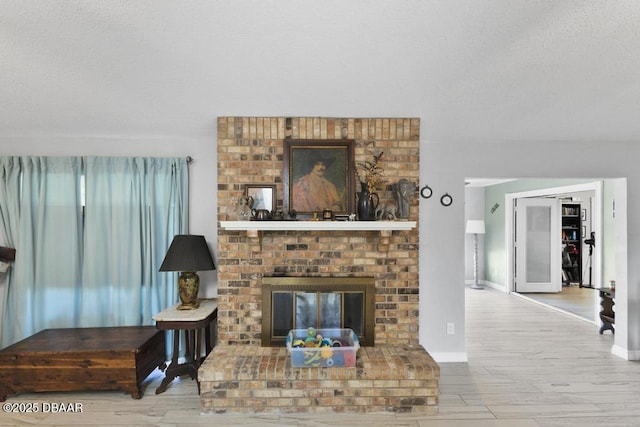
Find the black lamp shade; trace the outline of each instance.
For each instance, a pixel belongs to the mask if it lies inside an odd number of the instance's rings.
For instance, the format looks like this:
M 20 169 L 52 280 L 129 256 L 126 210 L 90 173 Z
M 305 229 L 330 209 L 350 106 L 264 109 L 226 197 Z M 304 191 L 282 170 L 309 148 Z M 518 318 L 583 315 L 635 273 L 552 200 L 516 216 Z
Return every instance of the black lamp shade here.
M 170 271 L 191 272 L 215 270 L 215 265 L 205 239 L 203 235 L 176 235 L 173 240 L 160 267 L 159 271 Z

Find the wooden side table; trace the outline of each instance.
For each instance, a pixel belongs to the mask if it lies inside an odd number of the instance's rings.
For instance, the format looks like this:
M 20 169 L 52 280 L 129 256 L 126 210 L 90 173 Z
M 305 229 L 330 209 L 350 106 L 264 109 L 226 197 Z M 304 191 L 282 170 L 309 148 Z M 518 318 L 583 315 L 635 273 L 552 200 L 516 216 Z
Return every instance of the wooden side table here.
M 177 310 L 178 304 L 164 310 L 152 317 L 156 322 L 156 328 L 162 330 L 173 330 L 173 350 L 171 363 L 165 372 L 165 377 L 157 389 L 156 394 L 164 392 L 175 377 L 187 374 L 193 379 L 197 379 L 197 371 L 204 358 L 212 350 L 211 335 L 211 324 L 217 317 L 217 301 L 210 299 L 202 299 L 197 309 L 189 310 Z M 184 332 L 186 347 L 184 363 L 178 364 L 180 332 Z M 203 337 L 205 342 L 205 356 L 201 357 Z

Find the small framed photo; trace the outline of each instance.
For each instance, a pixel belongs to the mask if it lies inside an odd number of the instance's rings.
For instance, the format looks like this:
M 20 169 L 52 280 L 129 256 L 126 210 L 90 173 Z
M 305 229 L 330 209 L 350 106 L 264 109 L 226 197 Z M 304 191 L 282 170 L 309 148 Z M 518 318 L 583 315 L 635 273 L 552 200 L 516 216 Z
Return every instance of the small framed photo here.
M 329 210 L 335 215 L 348 215 L 355 212 L 355 197 L 354 140 L 284 140 L 284 203 L 283 208 L 285 212 L 295 211 L 298 216 L 307 217 L 315 213 L 321 213 L 325 210 Z
M 581 209 L 581 220 L 584 221 L 586 220 L 586 209 Z
M 265 209 L 271 212 L 275 212 L 276 208 L 276 185 L 264 184 L 247 184 L 245 187 L 245 195 L 247 198 L 251 197 L 253 201 L 252 208 L 255 209 Z
M 582 226 L 581 229 L 581 237 L 584 238 L 585 238 L 586 234 L 586 226 Z

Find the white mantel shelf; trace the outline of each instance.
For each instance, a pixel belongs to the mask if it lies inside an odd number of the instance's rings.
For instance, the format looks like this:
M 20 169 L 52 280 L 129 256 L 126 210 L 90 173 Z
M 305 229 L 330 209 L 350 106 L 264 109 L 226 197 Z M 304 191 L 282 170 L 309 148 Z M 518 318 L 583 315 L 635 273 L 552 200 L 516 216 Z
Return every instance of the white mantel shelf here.
M 377 231 L 381 234 L 378 240 L 378 250 L 382 252 L 387 251 L 389 247 L 391 235 L 393 231 L 406 231 L 416 228 L 416 221 L 220 221 L 220 225 L 223 229 L 231 231 L 246 231 L 247 235 L 253 243 L 261 247 L 262 239 L 262 233 L 268 231 Z
M 220 221 L 222 229 L 238 231 L 241 230 L 247 231 L 251 230 L 260 231 L 332 231 L 336 230 L 349 231 L 379 231 L 410 230 L 416 227 L 416 221 Z

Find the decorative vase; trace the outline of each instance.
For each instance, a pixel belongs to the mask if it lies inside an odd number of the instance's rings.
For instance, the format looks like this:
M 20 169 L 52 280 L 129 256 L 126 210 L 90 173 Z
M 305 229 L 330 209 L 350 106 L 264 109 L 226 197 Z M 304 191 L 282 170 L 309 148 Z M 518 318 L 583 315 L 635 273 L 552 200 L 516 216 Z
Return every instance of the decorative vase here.
M 198 308 L 200 304 L 198 301 L 199 281 L 199 277 L 197 273 L 193 272 L 181 272 L 181 273 L 178 279 L 178 290 L 181 303 L 177 308 L 180 310 L 189 310 Z
M 358 216 L 359 220 L 364 221 L 371 221 L 376 219 L 376 210 L 378 206 L 379 200 L 377 193 L 371 193 L 368 188 L 367 183 L 361 181 L 361 191 L 357 207 Z

